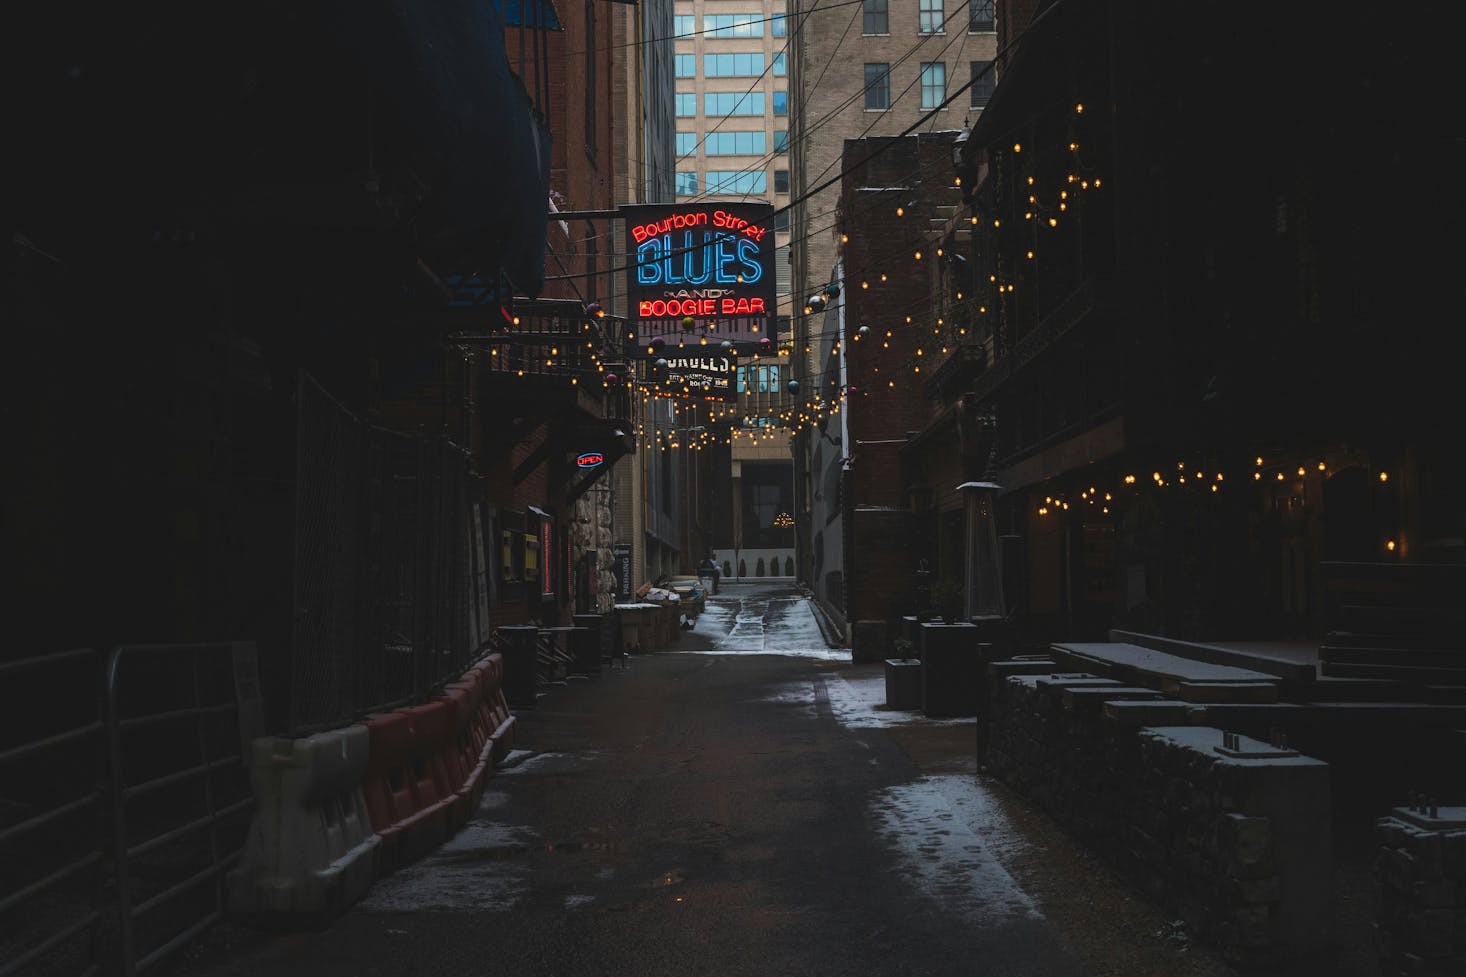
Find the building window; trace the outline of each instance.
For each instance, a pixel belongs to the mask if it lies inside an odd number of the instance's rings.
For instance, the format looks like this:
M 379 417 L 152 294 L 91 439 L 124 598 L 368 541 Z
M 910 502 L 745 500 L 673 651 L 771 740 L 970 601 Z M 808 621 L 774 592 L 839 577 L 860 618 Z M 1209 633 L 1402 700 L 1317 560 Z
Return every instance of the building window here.
M 790 259 L 790 249 L 787 244 L 776 247 L 776 294 L 781 295 L 790 294 L 792 287 L 792 265 Z
M 776 130 L 774 133 L 774 152 L 777 154 L 787 154 L 789 151 L 789 136 L 787 130 Z
M 760 51 L 751 53 L 721 53 L 704 55 L 703 69 L 705 77 L 757 77 L 764 73 L 764 55 Z
M 786 15 L 782 14 L 774 14 L 771 20 L 771 32 L 772 36 L 777 37 L 787 36 L 787 30 Z
M 789 171 L 784 169 L 776 169 L 774 172 L 774 193 L 789 193 Z
M 688 117 L 697 115 L 696 93 L 684 93 L 680 92 L 675 94 L 675 115 L 681 117 Z
M 783 76 L 787 75 L 787 65 L 786 54 L 781 52 L 775 55 L 772 64 L 772 72 L 774 76 Z
M 704 143 L 705 154 L 709 156 L 724 155 L 760 155 L 766 153 L 767 139 L 765 130 L 740 132 L 709 132 Z
M 788 96 L 786 91 L 776 91 L 772 93 L 773 103 L 773 112 L 775 116 L 786 116 L 788 113 Z
M 728 92 L 704 93 L 704 112 L 708 117 L 721 116 L 763 116 L 765 112 L 764 92 Z
M 969 0 L 970 23 L 969 32 L 993 32 L 995 28 L 994 14 L 995 0 Z
M 679 78 L 692 78 L 696 76 L 696 54 L 675 54 L 675 76 Z
M 864 0 L 862 34 L 867 35 L 883 35 L 889 33 L 888 22 L 888 0 Z
M 676 136 L 676 155 L 682 157 L 695 155 L 698 144 L 698 137 L 696 132 L 677 131 Z
M 787 208 L 781 208 L 774 213 L 772 217 L 772 227 L 775 232 L 783 232 L 787 233 L 789 229 L 789 213 Z M 784 292 L 788 290 L 786 285 Z
M 971 65 L 971 73 L 972 83 L 969 89 L 971 107 L 981 107 L 986 105 L 992 96 L 995 84 L 994 72 L 989 61 L 973 61 Z
M 676 171 L 676 194 L 681 195 L 694 195 L 698 193 L 698 173 L 694 171 Z
M 774 393 L 781 389 L 780 379 L 781 367 L 776 365 L 762 365 L 758 366 L 737 366 L 737 385 L 739 393 Z
M 704 15 L 703 22 L 705 36 L 713 38 L 755 38 L 763 36 L 763 26 L 764 18 L 762 13 L 737 13 L 727 14 Z
M 920 71 L 921 91 L 921 109 L 934 109 L 941 105 L 945 98 L 945 63 L 937 62 L 935 63 L 922 63 Z
M 942 33 L 944 20 L 943 9 L 944 0 L 919 0 L 919 15 L 918 28 L 920 33 Z
M 869 110 L 885 110 L 890 107 L 889 86 L 889 63 L 865 63 L 865 108 Z
M 694 35 L 696 30 L 695 23 L 696 19 L 694 15 L 676 15 L 674 18 L 674 36 L 679 37 L 690 37 Z
M 762 170 L 745 170 L 741 171 L 707 171 L 706 176 L 707 194 L 745 194 L 762 193 L 767 191 L 767 173 Z

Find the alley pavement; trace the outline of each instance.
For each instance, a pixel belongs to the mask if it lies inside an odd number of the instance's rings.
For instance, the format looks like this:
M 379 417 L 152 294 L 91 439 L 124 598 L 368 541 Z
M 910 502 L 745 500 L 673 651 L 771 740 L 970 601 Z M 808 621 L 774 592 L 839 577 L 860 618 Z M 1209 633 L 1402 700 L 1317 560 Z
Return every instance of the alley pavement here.
M 1018 865 L 1031 877 L 1035 842 L 977 770 L 973 719 L 935 720 L 885 708 L 882 669 L 850 664 L 848 650 L 825 646 L 816 612 L 794 587 L 725 585 L 675 651 L 632 656 L 627 664 L 551 689 L 519 717 L 516 750 L 494 775 L 472 822 L 436 852 L 374 884 L 360 903 L 322 930 L 268 934 L 234 922 L 217 928 L 177 968 L 185 977 L 504 974 L 615 977 L 878 977 L 1214 973 L 1179 966 L 1180 957 L 1166 946 L 1134 946 L 1149 917 L 1109 912 L 1107 925 L 1077 925 L 1061 904 L 1058 921 L 1014 873 Z M 1154 970 L 1128 964 L 1141 949 Z

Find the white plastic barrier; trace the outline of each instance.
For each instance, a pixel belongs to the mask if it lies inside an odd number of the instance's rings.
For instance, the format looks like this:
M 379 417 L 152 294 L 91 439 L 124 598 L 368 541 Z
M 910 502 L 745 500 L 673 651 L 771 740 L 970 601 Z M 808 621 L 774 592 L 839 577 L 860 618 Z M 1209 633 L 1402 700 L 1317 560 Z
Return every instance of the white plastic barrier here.
M 367 890 L 373 878 L 373 853 L 380 840 L 373 832 L 364 801 L 362 781 L 368 758 L 368 730 L 360 725 L 298 739 L 262 737 L 253 741 L 251 774 L 256 800 L 256 811 L 239 865 L 228 874 L 228 911 L 244 916 L 273 915 L 331 916 L 351 905 Z

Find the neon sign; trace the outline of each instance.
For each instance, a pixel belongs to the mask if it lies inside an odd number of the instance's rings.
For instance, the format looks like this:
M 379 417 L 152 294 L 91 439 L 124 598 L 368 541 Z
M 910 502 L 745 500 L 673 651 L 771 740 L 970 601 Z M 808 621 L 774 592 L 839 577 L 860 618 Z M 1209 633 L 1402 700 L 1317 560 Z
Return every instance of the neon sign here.
M 586 452 L 577 456 L 576 461 L 577 467 L 581 469 L 589 469 L 597 467 L 605 462 L 604 454 L 600 452 Z
M 750 343 L 775 336 L 776 281 L 771 206 L 765 202 L 630 206 L 621 209 L 626 228 L 626 251 L 636 257 L 628 270 L 627 283 L 639 335 L 645 338 L 665 334 L 698 332 L 710 340 Z

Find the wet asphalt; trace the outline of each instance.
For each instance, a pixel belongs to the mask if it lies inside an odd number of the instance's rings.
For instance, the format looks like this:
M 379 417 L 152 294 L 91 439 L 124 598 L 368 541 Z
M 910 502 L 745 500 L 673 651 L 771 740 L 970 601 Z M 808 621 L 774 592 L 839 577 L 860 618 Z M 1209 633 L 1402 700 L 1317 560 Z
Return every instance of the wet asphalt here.
M 884 710 L 877 666 L 852 666 L 845 651 L 827 649 L 807 603 L 788 587 L 725 586 L 675 651 L 632 656 L 627 665 L 551 688 L 519 716 L 515 755 L 492 778 L 470 825 L 436 852 L 373 885 L 363 900 L 322 930 L 267 934 L 233 922 L 217 928 L 173 971 L 185 976 L 356 977 L 360 975 L 594 975 L 598 977 L 706 977 L 966 975 L 1071 977 L 1091 972 L 1003 866 L 1004 847 L 1014 842 L 978 787 L 973 720 L 934 721 Z

